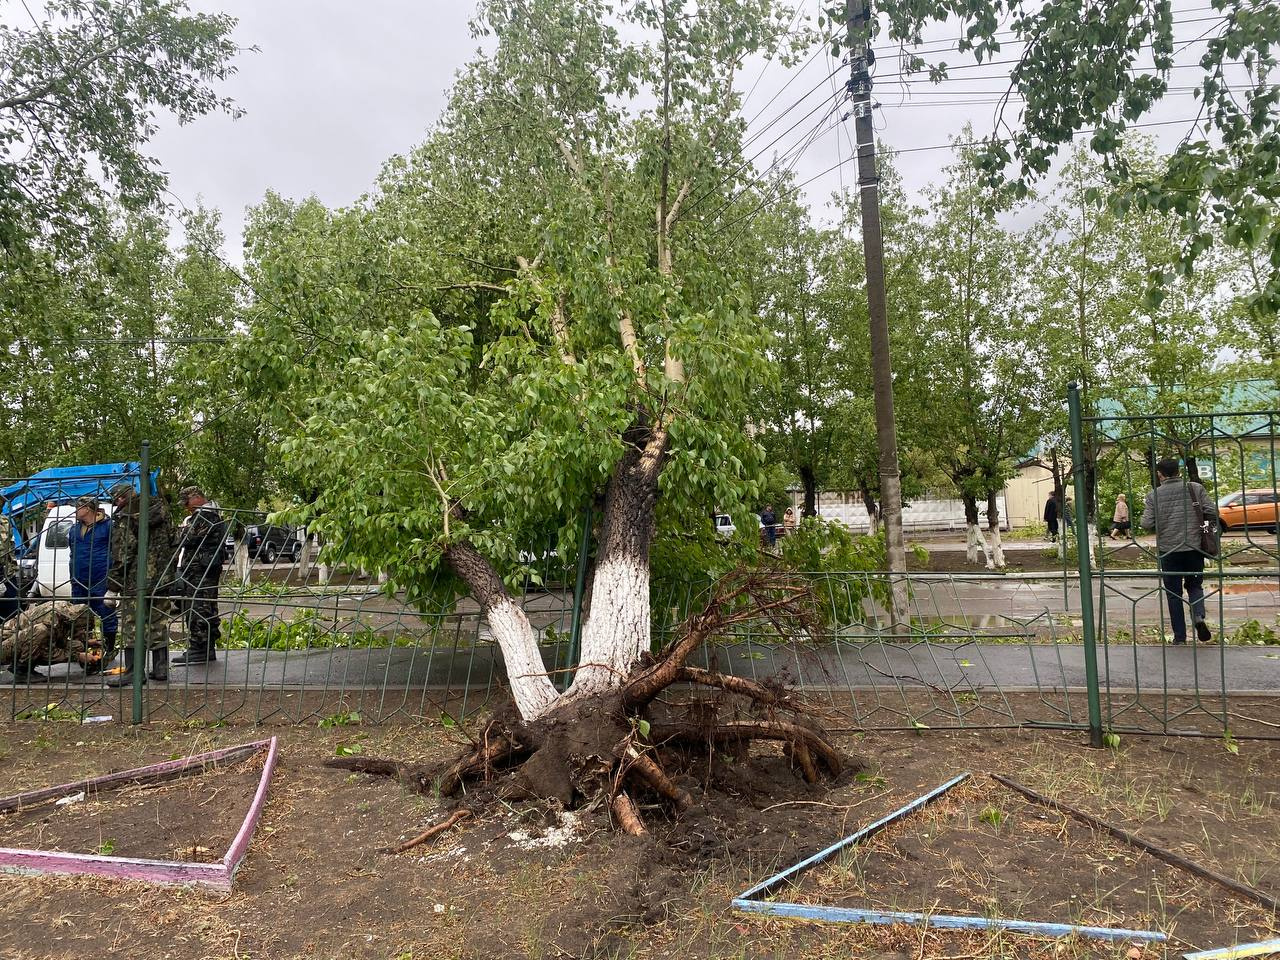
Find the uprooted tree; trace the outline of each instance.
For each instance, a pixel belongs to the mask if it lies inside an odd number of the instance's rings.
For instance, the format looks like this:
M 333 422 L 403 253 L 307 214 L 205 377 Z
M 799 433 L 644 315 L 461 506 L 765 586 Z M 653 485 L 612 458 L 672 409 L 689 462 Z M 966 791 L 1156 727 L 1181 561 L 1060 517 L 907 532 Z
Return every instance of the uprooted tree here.
M 515 713 L 500 715 L 442 780 L 443 791 L 516 764 L 519 790 L 569 803 L 607 795 L 625 828 L 641 828 L 629 796 L 640 790 L 680 809 L 690 799 L 660 765 L 656 744 L 779 739 L 798 770 L 811 780 L 841 767 L 836 752 L 779 690 L 691 667 L 686 660 L 710 636 L 750 617 L 792 633 L 816 627 L 804 588 L 784 578 L 747 572 L 726 578 L 663 650 L 652 650 L 649 561 L 657 527 L 705 527 L 710 510 L 748 503 L 761 455 L 746 429 L 751 394 L 768 375 L 760 333 L 742 286 L 752 218 L 768 198 L 748 163 L 735 83 L 749 54 L 790 57 L 792 12 L 767 0 L 636 2 L 618 16 L 604 0 L 498 0 L 481 5 L 475 28 L 490 49 L 462 71 L 439 127 L 418 150 L 389 162 L 374 193 L 342 212 L 271 197 L 250 217 L 246 261 L 257 295 L 244 354 L 247 376 L 277 396 L 289 463 L 318 490 L 308 521 L 329 534 L 331 558 L 387 572 L 391 587 L 422 603 L 454 588 L 477 601 L 506 666 Z M 560 692 L 543 664 L 535 632 L 507 586 L 523 575 L 519 554 L 554 517 L 564 554 L 573 553 L 590 502 L 599 520 L 580 659 L 570 686 Z M 731 720 L 649 711 L 659 693 L 676 681 L 714 688 L 754 704 L 752 715 Z M 403 767 L 360 760 L 362 770 L 406 773 Z

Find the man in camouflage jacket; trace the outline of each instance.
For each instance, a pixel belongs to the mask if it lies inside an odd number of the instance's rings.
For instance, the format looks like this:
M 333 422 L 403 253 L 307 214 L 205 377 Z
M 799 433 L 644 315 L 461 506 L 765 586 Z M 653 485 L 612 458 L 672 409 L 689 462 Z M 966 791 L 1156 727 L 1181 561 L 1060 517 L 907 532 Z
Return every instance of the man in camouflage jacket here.
M 168 680 L 170 625 L 176 614 L 176 572 L 173 528 L 167 505 L 162 498 L 156 497 L 149 500 L 147 568 L 147 613 L 144 632 L 151 659 L 151 669 L 145 676 L 158 681 Z M 109 598 L 117 594 L 120 608 L 120 626 L 125 663 L 122 671 L 109 673 L 107 681 L 108 686 L 131 686 L 134 663 L 134 641 L 139 608 L 136 587 L 138 543 L 140 528 L 140 496 L 131 483 L 120 483 L 109 491 L 115 505 L 108 575 Z M 145 664 L 137 664 L 138 669 L 145 669 Z
M 34 666 L 68 662 L 86 663 L 86 652 L 92 628 L 89 608 L 81 603 L 53 600 L 25 606 L 18 615 L 0 625 L 0 664 L 13 672 L 18 683 L 40 683 L 48 681 L 48 677 L 34 670 Z
M 187 486 L 180 492 L 179 503 L 189 516 L 179 528 L 177 539 L 179 579 L 186 598 L 186 616 L 189 645 L 187 653 L 174 658 L 174 664 L 192 666 L 217 661 L 216 649 L 220 634 L 218 591 L 224 561 L 227 526 L 216 504 L 208 500 L 199 486 Z

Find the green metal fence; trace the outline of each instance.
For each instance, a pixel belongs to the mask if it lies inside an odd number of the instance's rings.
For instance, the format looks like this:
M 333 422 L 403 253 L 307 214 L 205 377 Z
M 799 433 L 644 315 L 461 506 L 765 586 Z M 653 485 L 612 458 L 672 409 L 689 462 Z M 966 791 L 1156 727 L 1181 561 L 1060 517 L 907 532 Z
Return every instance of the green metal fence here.
M 1074 384 L 1069 390 L 1075 495 L 1081 593 L 1094 607 L 1082 620 L 1085 644 L 1095 644 L 1098 651 L 1098 703 L 1090 724 L 1094 731 L 1124 728 L 1168 733 L 1207 732 L 1228 736 L 1239 730 L 1276 733 L 1275 721 L 1244 715 L 1233 707 L 1233 699 L 1250 693 L 1273 700 L 1280 692 L 1277 587 L 1280 582 L 1280 489 L 1277 485 L 1277 435 L 1280 413 L 1270 410 L 1126 412 L 1127 406 L 1159 406 L 1159 397 L 1145 391 L 1123 402 L 1096 403 L 1088 416 Z M 1184 583 L 1162 584 L 1160 570 L 1179 568 L 1148 529 L 1147 500 L 1161 481 L 1181 490 L 1183 510 L 1195 513 L 1187 484 L 1200 483 L 1222 519 L 1210 525 L 1221 541 L 1217 555 L 1204 557 L 1203 587 L 1208 643 L 1196 640 L 1194 609 Z M 1115 506 L 1122 496 L 1130 511 L 1130 529 L 1117 528 Z M 1179 476 L 1162 481 L 1156 464 L 1174 460 Z M 1177 644 L 1174 608 L 1182 611 L 1186 644 Z M 1141 670 L 1133 671 L 1141 649 L 1149 652 Z
M 826 714 L 836 729 L 913 730 L 1039 726 L 1087 731 L 1096 743 L 1112 732 L 1275 737 L 1280 731 L 1280 646 L 1277 642 L 1280 583 L 1275 534 L 1248 529 L 1227 535 L 1223 555 L 1205 576 L 1215 640 L 1209 644 L 1172 647 L 1154 545 L 1142 534 L 1100 543 L 1086 510 L 1077 510 L 1076 568 L 1017 574 L 915 572 L 905 577 L 911 614 L 907 629 L 893 629 L 885 606 L 891 576 L 883 572 L 807 574 L 824 614 L 820 633 L 780 638 L 764 624 L 740 624 L 698 654 L 704 664 L 747 677 L 781 679 Z M 10 716 L 268 723 L 341 722 L 355 714 L 368 723 L 464 716 L 495 704 L 504 694 L 502 661 L 474 602 L 412 604 L 380 583 L 379 572 L 328 567 L 323 543 L 275 530 L 253 511 L 222 509 L 229 535 L 218 593 L 218 663 L 172 669 L 168 681 L 115 689 L 47 645 L 33 681 L 0 682 Z M 1073 400 L 1075 497 L 1088 504 L 1090 462 L 1098 490 L 1113 491 L 1122 480 L 1133 504 L 1142 503 L 1152 449 L 1234 451 L 1261 438 L 1260 421 L 1240 425 L 1239 414 L 1168 418 L 1085 417 Z M 538 637 L 548 671 L 564 683 L 573 665 L 589 540 L 565 557 L 548 545 L 529 547 L 520 600 Z M 661 644 L 707 599 L 707 583 L 658 583 L 652 588 L 655 636 Z M 163 577 L 140 590 L 153 601 L 172 600 L 168 625 L 176 651 L 191 638 L 190 607 Z M 30 533 L 55 554 L 67 550 L 66 539 L 47 523 L 33 523 Z M 1220 467 L 1211 486 L 1215 499 L 1226 497 L 1226 471 Z

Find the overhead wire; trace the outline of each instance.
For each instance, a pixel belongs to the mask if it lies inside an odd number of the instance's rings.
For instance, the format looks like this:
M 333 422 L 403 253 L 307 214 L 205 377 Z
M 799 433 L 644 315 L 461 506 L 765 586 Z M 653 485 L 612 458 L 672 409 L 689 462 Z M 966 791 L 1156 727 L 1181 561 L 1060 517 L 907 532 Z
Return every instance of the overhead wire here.
M 777 53 L 781 48 L 786 39 L 792 35 L 803 8 L 798 2 L 791 21 L 777 45 L 767 58 L 757 75 L 756 79 L 743 98 L 741 107 L 745 107 L 759 85 L 770 65 L 775 61 Z
M 954 140 L 948 143 L 909 148 L 889 149 L 877 150 L 879 156 L 895 156 L 904 154 L 943 150 L 953 150 L 959 147 L 972 146 L 980 146 L 987 142 L 983 140 L 960 141 Z M 856 150 L 854 155 L 843 158 L 815 175 L 782 190 L 777 199 L 792 193 L 797 193 L 805 187 L 857 159 Z M 1128 124 L 1127 129 L 1180 125 L 1198 122 L 1198 118 L 1182 118 L 1176 120 L 1156 121 Z M 773 198 L 767 198 L 750 210 L 748 214 L 714 230 L 710 236 L 716 236 L 731 227 L 758 214 Z M 1096 133 L 1097 127 L 1075 131 L 1071 134 L 1071 138 Z M 1009 143 L 1011 138 L 997 138 L 994 142 Z
M 888 104 L 888 108 L 910 105 L 932 106 L 993 105 L 1003 102 L 1022 102 L 1022 98 L 1015 95 L 1008 89 L 1000 91 L 981 91 L 982 94 L 988 94 L 999 99 L 986 100 L 976 98 L 979 91 L 951 90 L 945 91 L 946 97 L 956 97 L 956 99 L 939 102 L 915 101 L 905 101 L 899 104 Z M 893 79 L 900 76 L 899 84 L 927 83 L 936 88 L 938 84 L 923 75 L 921 71 L 892 74 L 877 74 L 875 80 Z M 746 184 L 741 191 L 715 211 L 711 219 L 715 219 L 732 204 L 734 200 L 753 185 L 761 184 L 777 166 L 776 160 L 766 171 Z M 1009 78 L 1007 74 L 986 75 L 977 77 L 952 77 L 949 72 L 945 80 L 959 82 L 977 82 Z M 737 166 L 729 176 L 720 180 L 715 186 L 699 197 L 700 201 L 737 173 L 751 165 L 760 154 L 758 154 Z M 988 61 L 979 64 L 959 65 L 955 67 L 948 67 L 948 71 L 955 69 L 971 69 L 983 66 L 1018 63 L 1019 58 L 1000 61 Z M 1175 26 L 1211 21 L 1220 22 L 1225 21 L 1226 17 L 1208 17 L 1189 20 L 1175 20 Z M 848 159 L 843 159 L 815 177 L 809 179 L 799 186 L 803 186 L 835 170 L 840 170 L 842 175 L 843 165 Z M 888 153 L 907 152 L 915 152 L 923 150 L 944 149 L 951 149 L 953 144 L 943 144 L 935 146 L 916 148 L 909 148 L 899 151 L 884 151 Z M 1129 124 L 1129 127 L 1163 126 L 1172 123 L 1184 123 L 1189 121 L 1179 120 L 1177 121 L 1159 121 L 1147 123 Z M 1180 93 L 1184 91 L 1193 92 L 1199 88 L 1192 86 L 1169 87 L 1167 95 L 1176 90 Z M 1182 14 L 1213 10 L 1210 6 L 1177 11 L 1176 14 Z M 1200 68 L 1199 64 L 1175 64 L 1171 69 L 1187 69 Z M 842 64 L 830 71 L 825 79 L 828 82 L 846 65 Z M 944 95 L 944 91 L 936 89 L 930 91 L 930 96 Z M 1137 69 L 1141 71 L 1155 71 L 1156 67 L 1143 67 Z M 1202 39 L 1197 37 L 1194 41 L 1183 41 L 1183 50 L 1190 43 Z M 943 48 L 936 48 L 929 52 L 943 52 Z M 804 65 L 811 63 L 817 51 Z M 883 109 L 887 106 L 878 102 L 877 106 Z M 1078 131 L 1073 137 L 1085 132 L 1094 132 L 1090 131 Z M 806 97 L 801 98 L 801 102 L 813 93 L 812 89 Z M 813 114 L 812 109 L 802 120 Z M 788 130 L 789 133 L 797 124 L 793 124 Z M 826 40 L 821 49 L 826 50 Z M 809 142 L 805 142 L 805 146 L 801 151 L 807 148 Z M 776 138 L 769 146 L 777 143 Z M 855 152 L 851 144 L 851 153 Z M 737 222 L 732 220 L 729 226 Z M 1227 64 L 1242 66 L 1244 64 Z M 778 118 L 770 123 L 776 123 Z M 1151 46 L 1147 43 L 1144 47 Z M 843 123 L 837 126 L 843 127 Z M 1006 138 L 1003 142 L 1009 142 Z

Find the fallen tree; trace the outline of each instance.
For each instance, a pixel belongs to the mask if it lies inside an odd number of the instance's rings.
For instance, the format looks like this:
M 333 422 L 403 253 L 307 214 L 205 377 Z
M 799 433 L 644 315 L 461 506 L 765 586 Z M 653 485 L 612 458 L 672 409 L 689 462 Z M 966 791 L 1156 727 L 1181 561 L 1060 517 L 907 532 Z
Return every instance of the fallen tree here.
M 606 690 L 562 697 L 553 707 L 531 721 L 512 711 L 501 711 L 488 721 L 463 755 L 443 766 L 424 766 L 371 757 L 337 757 L 327 762 L 332 767 L 368 774 L 395 777 L 414 792 L 452 797 L 477 784 L 487 784 L 502 800 L 552 800 L 568 810 L 592 803 L 611 810 L 617 827 L 631 833 L 647 832 L 641 808 L 661 807 L 673 815 L 686 811 L 697 802 L 681 782 L 682 761 L 689 750 L 705 756 L 709 747 L 730 754 L 742 753 L 754 741 L 777 741 L 797 775 L 810 783 L 840 775 L 847 762 L 824 734 L 819 717 L 778 683 L 761 682 L 688 665 L 688 658 L 706 642 L 739 624 L 768 624 L 782 636 L 816 635 L 821 626 L 809 587 L 788 575 L 742 571 L 720 580 L 705 607 L 687 620 L 678 640 L 654 657 L 643 656 L 626 679 Z M 683 698 L 659 698 L 677 684 L 687 691 Z
M 802 631 L 812 618 L 803 586 L 747 571 L 724 579 L 670 647 L 657 650 L 651 617 L 651 553 L 660 524 L 709 538 L 708 507 L 742 508 L 754 499 L 763 455 L 747 429 L 757 388 L 770 374 L 743 266 L 759 252 L 751 219 L 774 193 L 751 173 L 735 80 L 751 54 L 785 57 L 811 39 L 789 9 L 766 0 L 669 0 L 629 4 L 620 14 L 601 0 L 496 0 L 481 5 L 475 32 L 495 39 L 460 75 L 441 126 L 410 157 L 391 160 L 373 195 L 347 211 L 268 198 L 250 217 L 246 266 L 256 289 L 245 372 L 277 400 L 287 462 L 319 492 L 298 516 L 326 538 L 324 559 L 388 573 L 387 586 L 429 609 L 446 610 L 463 594 L 477 603 L 504 660 L 512 701 L 450 770 L 424 771 L 389 761 L 354 760 L 346 765 L 450 793 L 513 768 L 504 790 L 571 804 L 604 797 L 630 830 L 643 828 L 637 798 L 658 797 L 676 811 L 690 802 L 663 759 L 690 744 L 780 740 L 803 777 L 835 773 L 841 764 L 828 743 L 781 690 L 696 669 L 687 660 L 703 641 L 749 617 Z M 559 557 L 577 556 L 588 504 L 596 518 L 579 663 L 567 690 L 558 690 L 542 661 L 537 634 L 510 587 L 532 573 L 523 552 L 552 521 Z M 696 704 L 673 712 L 658 697 L 675 682 L 714 690 L 718 701 L 742 705 L 721 721 Z

